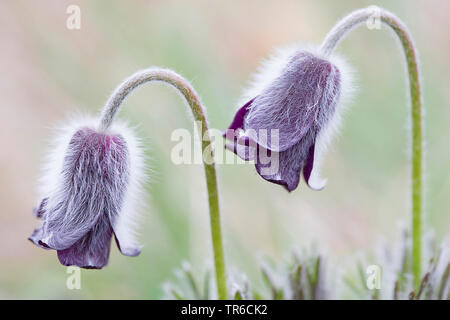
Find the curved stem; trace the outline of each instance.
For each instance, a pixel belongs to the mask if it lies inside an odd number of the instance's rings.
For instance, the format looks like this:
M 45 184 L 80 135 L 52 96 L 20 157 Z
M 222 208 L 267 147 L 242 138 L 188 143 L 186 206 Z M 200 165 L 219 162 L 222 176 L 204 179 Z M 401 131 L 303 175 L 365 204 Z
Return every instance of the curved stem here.
M 412 38 L 407 29 L 400 19 L 393 14 L 383 9 L 373 6 L 367 8 L 354 11 L 337 23 L 327 35 L 321 47 L 323 54 L 327 56 L 331 54 L 340 41 L 352 30 L 356 27 L 366 22 L 368 27 L 370 22 L 382 22 L 391 28 L 398 37 L 402 45 L 406 60 L 409 79 L 411 106 L 412 134 L 411 148 L 412 164 L 412 245 L 412 269 L 414 277 L 414 283 L 417 288 L 420 284 L 421 272 L 421 242 L 423 206 L 423 108 L 417 53 Z
M 205 172 L 209 206 L 211 232 L 217 285 L 218 295 L 218 299 L 227 299 L 226 277 L 222 238 L 219 203 L 217 188 L 217 182 L 215 166 L 213 159 L 213 151 L 208 130 L 208 125 L 204 109 L 197 94 L 188 81 L 173 71 L 163 69 L 153 68 L 136 72 L 116 88 L 106 103 L 102 112 L 100 127 L 101 130 L 107 130 L 111 124 L 122 103 L 129 93 L 139 86 L 147 82 L 156 81 L 161 81 L 169 84 L 176 88 L 185 98 L 194 116 L 195 120 L 199 127 L 200 140 L 202 141 L 203 163 Z M 206 157 L 209 161 L 204 161 Z

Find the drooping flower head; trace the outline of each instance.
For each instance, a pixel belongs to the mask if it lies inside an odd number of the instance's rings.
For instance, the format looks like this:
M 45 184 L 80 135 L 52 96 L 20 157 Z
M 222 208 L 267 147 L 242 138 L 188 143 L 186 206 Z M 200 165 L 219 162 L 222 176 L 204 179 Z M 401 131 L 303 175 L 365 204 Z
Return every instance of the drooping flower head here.
M 254 160 L 256 169 L 259 175 L 268 181 L 284 186 L 290 192 L 298 186 L 301 172 L 311 189 L 322 189 L 327 182 L 318 178 L 318 155 L 323 151 L 332 130 L 336 127 L 338 116 L 337 108 L 342 94 L 342 89 L 347 83 L 345 68 L 340 61 L 326 59 L 313 50 L 302 50 L 295 46 L 281 53 L 279 57 L 274 58 L 256 78 L 255 84 L 246 95 L 244 104 L 237 112 L 232 123 L 224 135 L 232 142 L 226 146 L 245 160 Z
M 67 266 L 73 265 L 85 268 L 98 269 L 106 265 L 109 258 L 111 240 L 114 235 L 118 247 L 125 256 L 137 256 L 140 252 L 140 247 L 135 240 L 133 226 L 134 204 L 142 169 L 141 154 L 138 143 L 130 131 L 123 125 L 116 125 L 104 132 L 97 129 L 95 122 L 88 120 L 67 129 L 57 143 L 47 162 L 47 167 L 42 183 L 43 199 L 34 214 L 43 221 L 41 227 L 35 230 L 28 239 L 41 248 L 57 250 L 60 263 Z

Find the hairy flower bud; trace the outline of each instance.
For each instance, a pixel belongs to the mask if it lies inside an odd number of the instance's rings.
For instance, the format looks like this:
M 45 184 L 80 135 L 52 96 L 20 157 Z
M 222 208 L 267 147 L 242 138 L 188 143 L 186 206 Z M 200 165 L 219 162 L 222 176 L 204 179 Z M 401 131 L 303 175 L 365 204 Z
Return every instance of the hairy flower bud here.
M 329 134 L 328 128 L 334 126 L 333 122 L 336 118 L 336 110 L 341 96 L 343 77 L 342 70 L 333 62 L 326 59 L 319 54 L 295 48 L 287 53 L 283 53 L 281 59 L 277 58 L 257 79 L 256 83 L 251 93 L 247 95 L 246 103 L 238 110 L 232 123 L 228 129 L 226 135 L 227 139 L 232 140 L 234 144 L 228 144 L 227 147 L 246 160 L 255 160 L 255 166 L 258 173 L 268 181 L 282 185 L 290 192 L 298 186 L 301 170 L 308 185 L 314 189 L 320 189 L 324 187 L 326 181 L 313 181 L 313 170 L 317 171 L 316 158 L 318 152 L 322 151 Z M 276 161 L 276 172 L 266 173 L 262 170 L 272 165 Z M 262 154 L 271 159 L 269 163 L 263 160 Z M 315 147 L 319 142 L 320 148 Z
M 62 142 L 65 149 L 63 156 L 56 154 L 53 167 L 47 170 L 47 175 L 54 178 L 47 178 L 47 183 L 52 183 L 44 187 L 47 193 L 35 211 L 36 216 L 43 220 L 42 226 L 34 231 L 29 240 L 41 248 L 57 250 L 60 262 L 65 266 L 74 265 L 85 268 L 101 268 L 108 263 L 111 241 L 113 234 L 120 250 L 124 255 L 135 256 L 140 253 L 140 247 L 133 238 L 132 231 L 129 227 L 129 213 L 124 210 L 126 206 L 129 211 L 130 191 L 130 185 L 135 185 L 139 167 L 140 152 L 133 137 L 125 130 L 112 129 L 105 132 L 98 131 L 94 126 L 85 125 L 69 130 L 73 133 L 68 143 Z

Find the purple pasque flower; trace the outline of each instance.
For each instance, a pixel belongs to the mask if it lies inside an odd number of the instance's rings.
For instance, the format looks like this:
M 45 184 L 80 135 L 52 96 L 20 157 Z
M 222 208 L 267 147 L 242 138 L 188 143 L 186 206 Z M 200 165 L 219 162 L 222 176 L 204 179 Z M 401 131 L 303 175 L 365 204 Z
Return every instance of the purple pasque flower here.
M 341 67 L 342 63 L 323 58 L 320 54 L 296 48 L 291 48 L 287 51 L 281 52 L 281 58 L 275 58 L 257 78 L 251 92 L 247 93 L 245 103 L 236 113 L 233 121 L 225 134 L 226 138 L 232 142 L 225 146 L 245 160 L 254 160 L 257 173 L 266 180 L 283 186 L 290 192 L 298 186 L 301 172 L 309 186 L 313 189 L 322 189 L 327 181 L 318 178 L 317 169 L 317 155 L 323 151 L 332 129 L 336 127 L 337 114 L 336 110 L 340 99 L 345 75 Z
M 44 197 L 34 214 L 42 220 L 42 224 L 28 239 L 41 248 L 57 250 L 59 261 L 66 266 L 72 265 L 92 269 L 100 269 L 108 263 L 111 241 L 113 235 L 122 254 L 129 256 L 137 256 L 140 252 L 140 247 L 134 237 L 132 225 L 134 219 L 129 215 L 134 213 L 133 202 L 133 194 L 138 186 L 141 164 L 139 147 L 134 137 L 123 125 L 118 125 L 105 132 L 98 131 L 95 126 L 84 123 L 68 129 L 56 146 L 55 151 L 50 157 L 43 183 Z

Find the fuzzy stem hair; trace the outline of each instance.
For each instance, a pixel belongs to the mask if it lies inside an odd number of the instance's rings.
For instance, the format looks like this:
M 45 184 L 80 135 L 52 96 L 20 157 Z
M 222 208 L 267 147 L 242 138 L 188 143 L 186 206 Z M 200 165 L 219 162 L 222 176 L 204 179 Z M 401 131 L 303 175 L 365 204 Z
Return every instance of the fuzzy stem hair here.
M 218 295 L 218 299 L 227 299 L 226 274 L 222 238 L 219 203 L 217 184 L 217 178 L 210 136 L 208 129 L 208 124 L 204 109 L 198 95 L 188 81 L 173 71 L 164 69 L 154 68 L 138 71 L 127 79 L 115 89 L 103 108 L 100 125 L 100 130 L 107 130 L 111 124 L 122 103 L 129 93 L 142 84 L 153 81 L 158 81 L 166 83 L 177 89 L 183 96 L 186 100 L 193 114 L 195 122 L 201 124 L 201 128 L 199 128 L 200 140 L 202 141 L 203 163 L 205 172 L 208 195 L 211 233 L 216 276 Z M 204 161 L 206 156 L 209 161 Z
M 381 8 L 372 6 L 367 8 L 354 11 L 345 17 L 336 24 L 327 35 L 321 46 L 322 53 L 327 56 L 331 54 L 338 44 L 351 30 L 373 18 L 378 19 L 383 23 L 392 29 L 399 39 L 405 55 L 409 80 L 409 93 L 411 101 L 411 112 L 412 130 L 411 149 L 412 165 L 411 169 L 412 183 L 412 265 L 415 287 L 418 288 L 420 284 L 421 274 L 421 261 L 422 225 L 424 196 L 423 187 L 423 135 L 424 127 L 423 123 L 424 113 L 417 53 L 413 40 L 408 30 L 402 21 L 393 14 Z

